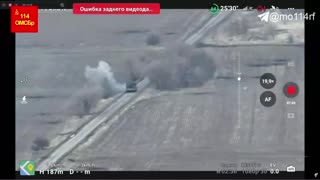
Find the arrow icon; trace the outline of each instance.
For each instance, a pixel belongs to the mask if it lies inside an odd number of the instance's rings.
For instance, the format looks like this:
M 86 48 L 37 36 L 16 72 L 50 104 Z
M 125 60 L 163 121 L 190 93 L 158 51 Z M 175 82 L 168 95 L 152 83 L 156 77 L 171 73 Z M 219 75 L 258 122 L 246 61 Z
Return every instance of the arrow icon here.
M 269 12 L 264 13 L 257 16 L 261 19 L 259 20 L 263 21 L 268 22 L 269 14 Z

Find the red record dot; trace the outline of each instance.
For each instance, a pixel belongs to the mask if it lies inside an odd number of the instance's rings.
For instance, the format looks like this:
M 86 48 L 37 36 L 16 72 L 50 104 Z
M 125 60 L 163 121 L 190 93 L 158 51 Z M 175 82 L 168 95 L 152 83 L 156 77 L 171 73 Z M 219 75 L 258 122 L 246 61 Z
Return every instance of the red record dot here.
M 296 91 L 296 87 L 291 85 L 292 86 L 288 86 L 287 89 L 287 94 L 291 95 L 295 95 Z
M 297 84 L 293 82 L 287 82 L 289 83 L 285 83 L 287 84 L 285 85 L 283 90 L 285 95 L 290 98 L 297 96 L 297 95 L 299 92 L 299 88 Z

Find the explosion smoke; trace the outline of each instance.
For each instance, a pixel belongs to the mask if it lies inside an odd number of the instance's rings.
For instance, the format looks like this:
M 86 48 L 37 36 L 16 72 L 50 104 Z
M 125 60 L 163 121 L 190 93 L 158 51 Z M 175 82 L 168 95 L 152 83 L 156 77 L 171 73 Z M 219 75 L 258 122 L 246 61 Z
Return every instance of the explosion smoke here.
M 76 114 L 80 115 L 89 114 L 93 106 L 95 106 L 100 99 L 110 97 L 125 90 L 125 84 L 118 83 L 115 78 L 111 68 L 109 64 L 101 60 L 96 68 L 88 66 L 85 69 L 85 73 L 86 83 L 83 88 L 78 91 L 72 96 L 70 101 L 67 104 L 67 109 L 66 107 L 68 113 Z
M 158 53 L 156 57 L 152 57 L 152 61 L 146 66 L 144 76 L 148 77 L 157 89 L 164 89 L 171 90 L 179 88 L 193 87 L 197 87 L 202 85 L 206 82 L 214 77 L 216 66 L 213 59 L 204 52 L 204 51 L 192 49 L 192 47 L 179 45 L 181 46 L 174 47 L 159 54 Z

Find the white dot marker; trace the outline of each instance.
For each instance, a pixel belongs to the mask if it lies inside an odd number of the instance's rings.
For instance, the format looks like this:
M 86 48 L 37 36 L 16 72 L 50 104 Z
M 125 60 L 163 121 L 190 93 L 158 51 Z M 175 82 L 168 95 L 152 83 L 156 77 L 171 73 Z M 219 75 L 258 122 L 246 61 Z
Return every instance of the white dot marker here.
M 241 81 L 241 77 L 238 77 L 237 80 L 240 81 Z

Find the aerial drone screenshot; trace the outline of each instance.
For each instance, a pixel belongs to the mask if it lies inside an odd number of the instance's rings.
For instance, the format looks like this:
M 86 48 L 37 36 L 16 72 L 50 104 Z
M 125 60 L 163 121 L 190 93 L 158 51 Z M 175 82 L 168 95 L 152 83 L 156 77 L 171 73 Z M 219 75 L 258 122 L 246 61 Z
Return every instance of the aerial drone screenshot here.
M 238 1 L 232 2 L 206 1 L 202 4 L 188 2 L 179 5 L 169 1 L 159 2 L 92 2 L 88 3 L 72 2 L 15 2 L 2 3 L 1 12 L 7 13 L 8 40 L 13 41 L 8 47 L 12 47 L 13 61 L 15 96 L 13 130 L 14 178 L 208 178 L 244 178 L 248 177 L 263 178 L 320 178 L 319 164 L 314 166 L 317 150 L 308 145 L 311 140 L 308 128 L 313 124 L 306 108 L 307 56 L 306 44 L 307 24 L 314 25 L 317 18 L 316 12 L 305 9 L 304 2 L 294 1 L 290 3 Z

